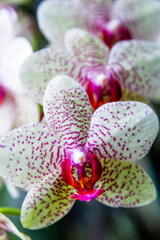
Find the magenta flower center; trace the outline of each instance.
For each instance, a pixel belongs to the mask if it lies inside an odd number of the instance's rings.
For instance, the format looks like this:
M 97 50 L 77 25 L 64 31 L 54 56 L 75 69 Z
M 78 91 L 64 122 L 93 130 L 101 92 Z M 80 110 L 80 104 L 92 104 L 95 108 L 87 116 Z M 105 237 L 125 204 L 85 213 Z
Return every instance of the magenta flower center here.
M 123 23 L 116 19 L 114 19 L 110 21 L 101 28 L 103 28 L 102 33 L 102 38 L 103 40 L 106 44 L 110 48 L 117 42 L 119 41 L 132 39 L 132 38 L 131 34 L 129 30 Z
M 100 163 L 97 157 L 92 154 L 87 155 L 80 151 L 76 151 L 76 154 L 75 152 L 76 157 L 72 155 L 70 158 L 66 158 L 62 164 L 62 176 L 65 183 L 72 186 L 75 190 L 76 192 L 70 196 L 72 197 L 70 198 L 85 201 L 90 201 L 95 198 L 102 194 L 105 191 L 102 189 L 94 189 L 95 184 L 99 179 L 101 175 L 102 171 L 102 168 Z M 78 175 L 78 181 L 76 178 L 75 174 L 73 174 L 73 170 L 72 167 L 76 167 Z M 92 169 L 92 173 L 90 176 L 89 172 L 89 168 L 87 168 L 88 163 Z
M 109 76 L 108 79 L 104 74 L 100 74 L 96 76 L 94 75 L 90 75 L 89 78 L 87 74 L 86 78 L 90 80 L 88 85 L 87 86 L 86 91 L 87 93 L 91 104 L 95 111 L 98 107 L 108 102 L 119 101 L 122 96 L 122 92 L 121 87 L 118 81 Z M 100 76 L 102 78 L 97 80 L 97 76 L 99 77 Z M 100 83 L 97 81 L 101 81 Z
M 0 104 L 2 104 L 5 97 L 5 91 L 3 86 L 1 84 L 0 87 Z

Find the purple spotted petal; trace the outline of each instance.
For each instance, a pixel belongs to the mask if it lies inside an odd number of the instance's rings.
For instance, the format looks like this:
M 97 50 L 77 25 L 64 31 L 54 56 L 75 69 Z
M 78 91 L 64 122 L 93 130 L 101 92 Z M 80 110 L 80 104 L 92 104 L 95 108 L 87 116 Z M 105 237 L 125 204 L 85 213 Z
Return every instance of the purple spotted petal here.
M 81 65 L 78 63 L 76 61 L 69 53 L 64 50 L 57 50 L 53 48 L 47 48 L 36 52 L 30 57 L 26 60 L 22 66 L 20 75 L 21 77 L 22 82 L 24 86 L 28 91 L 31 96 L 38 102 L 42 104 L 43 102 L 43 95 L 49 81 L 54 77 L 59 74 L 63 74 L 68 75 L 72 77 L 77 81 L 78 81 L 83 85 L 85 85 L 86 81 L 85 80 L 85 74 L 83 69 Z
M 119 161 L 100 159 L 103 165 L 102 173 L 101 177 L 97 183 L 97 187 L 99 186 L 106 191 L 96 199 L 107 206 L 116 207 L 136 207 L 145 205 L 151 203 L 156 197 L 156 190 L 154 185 L 152 181 L 145 171 L 141 167 L 134 163 L 123 162 Z
M 66 30 L 76 26 L 82 28 L 86 28 L 85 25 L 85 13 L 81 7 L 76 0 L 55 0 L 53 1 L 45 1 L 40 4 L 38 8 L 37 19 L 41 32 L 45 35 L 48 40 L 54 44 L 54 46 L 62 47 L 64 44 L 63 37 L 64 39 L 64 34 Z
M 130 30 L 133 39 L 138 39 L 155 40 L 158 35 L 159 35 L 159 30 L 160 14 L 160 2 L 151 0 L 145 0 L 141 1 L 137 0 L 116 0 L 114 4 L 113 10 L 113 14 L 112 18 L 114 18 L 118 19 L 124 23 L 126 27 Z
M 25 240 L 30 240 L 30 238 L 29 237 L 25 235 L 20 232 L 19 231 L 11 221 L 11 220 L 6 217 L 6 216 L 0 213 L 0 239 L 2 240 L 6 240 L 8 239 L 7 236 L 3 230 L 3 229 L 12 233 L 20 238 L 20 239 Z
M 146 41 L 138 40 L 131 40 L 129 41 L 122 41 L 119 43 L 115 44 L 110 53 L 109 61 L 107 67 L 108 79 L 111 77 L 120 82 L 121 86 L 129 90 L 137 92 L 143 96 L 148 97 L 152 99 L 159 100 L 160 98 L 160 67 L 159 69 L 160 61 L 160 45 L 155 43 Z
M 122 95 L 120 101 L 137 101 L 146 103 L 146 104 L 150 105 L 150 102 L 145 98 L 141 95 L 136 93 L 137 92 L 133 92 L 126 89 L 122 89 Z M 104 97 L 105 99 L 105 94 Z
M 99 157 L 104 157 L 108 159 L 120 160 L 125 161 L 135 161 L 140 159 L 145 156 L 151 147 L 154 141 L 158 131 L 159 126 L 158 119 L 156 115 L 150 107 L 144 103 L 136 102 L 133 101 L 129 102 L 114 102 L 105 104 L 98 108 L 94 113 L 91 122 L 90 130 L 88 139 L 86 145 L 87 149 L 92 152 Z
M 46 89 L 44 97 L 44 113 L 48 124 L 52 131 L 55 135 L 61 142 L 65 146 L 69 148 L 80 147 L 80 148 L 84 146 L 87 138 L 88 134 L 92 112 L 90 103 L 87 95 L 79 83 L 78 83 L 71 78 L 63 75 L 59 75 L 51 80 Z
M 109 51 L 108 47 L 104 44 L 101 40 L 90 33 L 84 30 L 76 28 L 70 30 L 68 30 L 65 35 L 65 45 L 68 51 L 72 53 L 76 58 L 78 62 L 82 63 L 84 67 L 86 67 L 90 69 L 102 67 L 106 65 L 108 61 Z
M 80 0 L 80 1 L 83 5 L 87 12 L 88 17 L 88 21 L 90 18 L 90 22 L 91 20 L 93 21 L 95 25 L 102 22 L 106 22 L 110 19 L 112 10 L 112 1 L 110 0 Z
M 54 223 L 60 219 L 65 215 L 66 215 L 73 205 L 75 201 L 71 199 L 71 193 L 73 192 L 73 188 L 70 186 L 65 184 L 59 171 L 52 173 L 44 178 L 43 181 L 42 181 L 29 191 L 23 203 L 21 213 L 21 220 L 23 227 L 31 229 L 38 229 L 49 226 L 50 225 Z
M 57 168 L 63 159 L 64 152 L 56 140 L 53 134 L 50 133 L 49 129 L 45 126 L 41 124 L 28 124 L 28 125 L 12 130 L 12 131 L 0 138 L 0 176 L 1 176 L 15 185 L 23 188 L 27 190 L 28 189 L 32 188 L 34 184 L 39 183 L 45 176 L 53 171 Z

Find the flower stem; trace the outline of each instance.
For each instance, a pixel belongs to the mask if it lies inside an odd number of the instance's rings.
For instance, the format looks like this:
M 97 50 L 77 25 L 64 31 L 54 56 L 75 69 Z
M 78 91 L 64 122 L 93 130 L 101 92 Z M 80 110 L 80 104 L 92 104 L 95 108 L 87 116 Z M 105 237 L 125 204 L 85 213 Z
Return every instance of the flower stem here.
M 0 213 L 13 215 L 20 216 L 21 210 L 16 208 L 4 207 L 0 207 Z

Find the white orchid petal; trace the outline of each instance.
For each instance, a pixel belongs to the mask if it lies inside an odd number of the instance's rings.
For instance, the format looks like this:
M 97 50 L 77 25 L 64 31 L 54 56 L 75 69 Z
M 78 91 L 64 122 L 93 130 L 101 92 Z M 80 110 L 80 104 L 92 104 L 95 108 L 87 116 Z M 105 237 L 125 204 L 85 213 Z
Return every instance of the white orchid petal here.
M 20 80 L 19 75 L 20 68 L 24 60 L 31 55 L 32 51 L 32 48 L 28 41 L 24 38 L 20 37 L 17 37 L 9 44 L 2 55 L 0 53 L 0 59 L 1 57 L 0 64 L 0 69 L 1 81 L 6 88 L 15 93 L 24 93 L 24 90 Z
M 6 133 L 12 129 L 14 122 L 15 116 L 15 112 L 13 111 L 14 107 L 14 103 L 13 103 L 12 99 L 5 97 L 1 104 L 0 105 L 0 136 Z
M 102 165 L 104 166 L 102 170 L 102 174 L 99 180 L 96 184 L 100 184 L 101 189 L 106 191 L 96 199 L 107 206 L 116 207 L 134 207 L 143 206 L 152 202 L 156 197 L 156 190 L 154 185 L 152 181 L 145 171 L 141 167 L 134 163 L 130 163 L 126 162 L 110 160 L 101 159 Z
M 64 50 L 57 50 L 53 48 L 47 48 L 36 52 L 30 57 L 26 60 L 22 66 L 20 75 L 21 77 L 22 83 L 29 93 L 35 100 L 36 101 L 42 104 L 43 102 L 43 98 L 44 92 L 47 86 L 47 85 L 51 79 L 59 74 L 63 74 L 68 75 L 72 77 L 77 81 L 81 83 L 82 85 L 85 84 L 85 75 L 84 71 L 82 67 L 79 63 L 77 63 L 73 56 Z
M 38 229 L 49 226 L 50 225 L 61 219 L 63 216 L 67 214 L 73 205 L 75 200 L 71 200 L 72 187 L 68 185 L 65 184 L 59 171 L 56 172 L 56 171 L 45 177 L 42 181 L 29 191 L 23 203 L 21 213 L 21 220 L 23 227 L 31 229 Z
M 78 83 L 71 78 L 67 76 L 63 75 L 59 75 L 51 80 L 46 89 L 44 97 L 44 113 L 48 124 L 52 131 L 55 135 L 61 142 L 65 146 L 69 148 L 80 147 L 80 148 L 84 146 L 87 138 L 89 129 L 92 112 L 90 103 L 88 97 L 86 93 L 79 83 Z
M 84 11 L 79 10 L 80 6 L 77 0 L 67 0 L 63 1 L 55 0 L 53 1 L 45 1 L 40 4 L 38 8 L 37 17 L 38 24 L 40 29 L 47 39 L 54 44 L 54 46 L 62 47 L 64 46 L 64 42 L 63 40 L 65 31 L 73 27 L 78 27 L 85 28 L 85 24 Z
M 4 179 L 8 180 L 15 185 L 23 188 L 27 190 L 28 189 L 33 187 L 33 185 L 41 181 L 44 177 L 55 169 L 59 167 L 63 159 L 64 155 L 62 148 L 58 143 L 54 136 L 45 125 L 38 124 L 29 124 L 25 126 L 15 129 L 0 138 L 0 163 L 1 167 L 0 170 L 0 174 Z
M 137 0 L 118 0 L 114 2 L 113 13 L 112 18 L 117 18 L 124 23 L 126 27 L 128 27 L 129 30 L 133 39 L 155 40 L 159 33 L 158 29 L 159 29 L 160 16 L 159 11 L 160 13 L 160 2 L 151 0 L 145 0 L 141 1 Z
M 84 10 L 85 8 L 88 14 L 88 18 L 94 22 L 94 21 L 99 22 L 106 22 L 110 19 L 112 11 L 112 4 L 113 4 L 111 0 L 81 0 L 79 1 L 83 4 Z
M 87 149 L 92 152 L 99 157 L 104 157 L 110 159 L 125 161 L 135 161 L 140 159 L 146 155 L 150 149 L 155 139 L 158 132 L 159 124 L 158 119 L 156 115 L 150 107 L 144 103 L 138 102 L 127 102 L 114 102 L 105 104 L 98 108 L 94 113 L 91 122 L 90 130 L 88 139 L 86 145 Z
M 65 35 L 65 43 L 66 49 L 74 55 L 78 62 L 80 62 L 85 67 L 90 68 L 88 69 L 98 68 L 106 65 L 108 61 L 109 54 L 109 50 L 108 48 L 101 40 L 90 33 L 84 30 L 76 28 L 67 31 Z
M 16 33 L 18 29 L 18 21 L 17 23 L 18 18 L 17 14 L 15 10 L 15 9 L 10 6 L 4 7 L 1 6 L 0 9 L 0 31 L 1 35 L 0 42 L 0 50 L 3 51 L 4 51 L 4 47 L 6 47 L 11 40 L 12 40 Z
M 20 194 L 19 191 L 14 185 L 7 181 L 5 181 L 5 185 L 7 189 L 7 190 L 11 196 L 11 197 L 15 199 L 19 198 Z
M 111 76 L 120 83 L 122 87 L 135 92 L 147 98 L 155 99 L 156 100 L 160 100 L 160 67 L 159 69 L 160 61 L 160 45 L 152 42 L 140 40 L 132 40 L 128 41 L 122 41 L 114 45 L 110 53 L 109 60 L 107 67 L 108 78 Z
M 15 129 L 17 127 L 31 123 L 35 123 L 39 122 L 40 118 L 40 112 L 38 106 L 29 96 L 20 94 L 17 94 L 15 97 L 15 118 L 14 125 Z

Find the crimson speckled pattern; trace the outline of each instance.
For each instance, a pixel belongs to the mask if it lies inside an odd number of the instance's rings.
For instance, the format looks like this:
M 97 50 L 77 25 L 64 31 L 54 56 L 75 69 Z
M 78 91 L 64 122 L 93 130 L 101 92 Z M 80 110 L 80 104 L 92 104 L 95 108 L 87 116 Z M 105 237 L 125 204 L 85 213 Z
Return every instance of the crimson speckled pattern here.
M 30 229 L 38 229 L 48 226 L 62 218 L 71 208 L 74 202 L 71 198 L 76 189 L 75 185 L 69 186 L 62 179 L 62 171 L 61 166 L 68 160 L 72 161 L 72 154 L 77 151 L 82 151 L 86 157 L 93 155 L 92 162 L 95 158 L 94 154 L 98 157 L 96 167 L 93 178 L 96 177 L 96 171 L 101 170 L 100 163 L 102 164 L 102 176 L 98 176 L 95 188 L 100 188 L 96 191 L 106 190 L 99 200 L 106 205 L 113 203 L 113 206 L 135 206 L 144 205 L 153 201 L 156 197 L 156 192 L 151 180 L 135 163 L 126 161 L 136 161 L 143 157 L 149 150 L 158 132 L 158 118 L 151 108 L 145 104 L 140 102 L 114 102 L 105 104 L 98 108 L 92 116 L 92 110 L 86 93 L 80 85 L 69 76 L 59 75 L 50 81 L 45 92 L 44 101 L 44 114 L 48 124 L 49 128 L 41 124 L 31 124 L 15 129 L 4 136 L 0 140 L 0 175 L 14 184 L 23 188 L 29 191 L 22 205 L 21 220 L 23 227 Z M 130 170 L 130 177 L 125 174 Z M 129 193 L 129 199 L 125 198 Z M 136 181 L 140 178 L 140 183 Z
M 28 124 L 28 125 L 15 129 L 7 134 L 4 138 L 2 136 L 0 143 L 0 164 L 1 166 L 0 171 L 0 175 L 6 179 L 8 179 L 12 182 L 17 186 L 21 187 L 27 190 L 28 189 L 32 188 L 34 184 L 38 183 L 48 174 L 55 170 L 54 169 L 59 167 L 60 163 L 63 161 L 64 153 L 60 145 L 55 138 L 54 134 L 50 132 L 48 128 L 41 124 Z M 24 164 L 25 166 L 25 172 L 24 169 Z
M 109 60 L 106 70 L 107 70 L 108 76 L 111 76 L 121 84 L 121 86 L 130 90 L 138 93 L 150 98 L 155 99 L 159 98 L 160 94 L 160 86 L 159 82 L 160 76 L 160 67 L 159 69 L 160 61 L 160 44 L 158 44 L 146 41 L 141 41 L 131 40 L 129 41 L 123 41 L 122 43 L 118 43 L 114 45 L 110 53 Z
M 136 39 L 155 40 L 158 35 L 159 35 L 159 31 L 156 29 L 159 29 L 160 16 L 159 11 L 160 13 L 160 2 L 151 0 L 145 0 L 141 1 L 137 0 L 118 0 L 114 2 L 113 10 L 113 14 L 112 18 L 117 19 L 118 19 L 124 23 L 126 27 L 128 27 L 130 31 L 133 38 L 134 39 Z
M 154 140 L 158 130 L 159 125 L 158 120 L 155 114 L 153 116 L 153 111 L 145 104 L 138 102 L 114 102 L 103 105 L 97 109 L 94 113 L 92 117 L 90 129 L 89 134 L 86 145 L 87 149 L 93 153 L 99 158 L 104 157 L 110 159 L 125 161 L 135 161 L 140 159 L 147 154 Z
M 109 55 L 109 50 L 108 48 L 101 40 L 90 33 L 85 31 L 78 28 L 73 28 L 75 29 L 68 30 L 65 35 L 65 45 L 67 50 L 73 54 L 79 63 L 83 64 L 83 66 L 89 69 L 105 66 L 107 64 Z
M 144 171 L 141 167 L 134 163 L 131 163 L 111 160 L 101 159 L 101 162 L 103 166 L 102 173 L 101 177 L 97 183 L 97 188 L 100 184 L 101 189 L 105 189 L 105 192 L 97 198 L 98 201 L 109 206 L 114 207 L 128 207 L 141 206 L 150 203 L 150 199 L 154 196 L 156 196 L 156 190 L 152 181 L 149 177 Z
M 84 147 L 88 134 L 92 112 L 91 106 L 87 95 L 83 88 L 76 82 L 71 78 L 67 76 L 62 76 L 60 75 L 55 78 L 49 83 L 45 92 L 44 99 L 44 111 L 46 118 L 46 120 L 52 131 L 55 135 L 60 140 L 64 147 L 72 148 L 79 147 L 81 148 Z
M 51 79 L 59 74 L 64 74 L 74 78 L 78 82 L 83 85 L 87 84 L 87 81 L 85 79 L 85 73 L 83 67 L 78 63 L 76 61 L 73 56 L 69 54 L 66 50 L 57 50 L 54 48 L 45 48 L 34 53 L 26 60 L 22 66 L 20 74 L 21 79 L 24 86 L 28 91 L 30 95 L 31 96 L 39 103 L 43 104 L 43 100 L 44 92 L 48 84 Z
M 21 220 L 24 227 L 30 227 L 30 229 L 36 229 L 48 226 L 57 221 L 65 215 L 66 215 L 73 205 L 75 201 L 70 198 L 72 191 L 73 193 L 73 188 L 70 186 L 65 184 L 59 171 L 55 171 L 52 173 L 45 177 L 42 181 L 29 191 L 23 203 L 22 208 L 22 215 Z
M 110 0 L 80 0 L 80 1 L 88 13 L 90 15 L 89 12 L 93 14 L 95 22 L 96 20 L 99 21 L 108 21 L 111 14 L 112 1 Z M 92 17 L 92 16 L 88 16 L 91 17 Z

